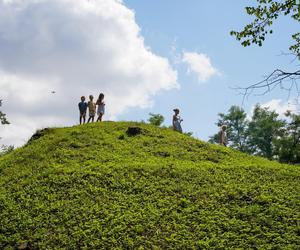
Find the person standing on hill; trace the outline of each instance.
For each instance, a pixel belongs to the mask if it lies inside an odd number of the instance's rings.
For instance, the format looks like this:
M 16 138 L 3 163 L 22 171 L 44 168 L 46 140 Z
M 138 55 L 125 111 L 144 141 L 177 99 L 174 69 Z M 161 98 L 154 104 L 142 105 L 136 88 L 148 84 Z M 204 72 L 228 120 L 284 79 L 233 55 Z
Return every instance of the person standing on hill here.
M 97 122 L 100 121 L 101 123 L 104 114 L 105 112 L 104 94 L 102 93 L 101 92 L 96 103 L 96 105 L 98 105 L 97 113 L 98 117 Z
M 222 125 L 221 128 L 219 135 L 220 133 L 220 145 L 225 146 L 226 148 L 228 140 L 227 138 L 227 134 L 226 129 L 227 131 L 227 127 L 226 125 Z
M 78 103 L 79 113 L 80 111 L 80 116 L 79 121 L 81 126 L 82 123 L 85 124 L 86 119 L 87 103 L 85 101 L 85 96 L 82 96 L 81 98 L 81 102 Z
M 180 112 L 178 108 L 177 108 L 173 110 L 175 114 L 174 113 L 172 122 L 173 128 L 174 130 L 179 132 L 182 133 L 182 131 L 181 122 L 183 121 L 179 115 Z
M 93 95 L 90 95 L 89 98 L 90 99 L 88 103 L 89 116 L 88 123 L 91 121 L 94 122 L 94 120 L 96 113 L 96 105 L 93 101 L 93 97 L 94 99 Z

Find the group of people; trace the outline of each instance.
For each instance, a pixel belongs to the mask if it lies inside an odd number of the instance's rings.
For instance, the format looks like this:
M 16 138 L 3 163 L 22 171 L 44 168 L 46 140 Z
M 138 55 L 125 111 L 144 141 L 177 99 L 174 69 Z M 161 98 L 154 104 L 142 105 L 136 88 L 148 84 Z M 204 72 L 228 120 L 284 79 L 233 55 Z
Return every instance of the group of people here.
M 78 105 L 80 116 L 79 120 L 80 124 L 84 124 L 86 123 L 86 119 L 87 111 L 87 109 L 89 113 L 89 117 L 87 123 L 92 122 L 94 122 L 94 120 L 97 113 L 97 117 L 98 116 L 96 121 L 99 122 L 97 121 L 101 122 L 105 111 L 104 94 L 102 93 L 101 92 L 96 102 L 94 102 L 94 99 L 93 95 L 91 95 L 89 96 L 89 100 L 88 102 L 84 101 L 86 100 L 85 96 L 83 96 L 81 97 L 81 101 Z
M 94 98 L 93 95 L 89 95 L 89 100 L 87 103 L 84 95 L 81 98 L 81 102 L 79 102 L 78 106 L 80 114 L 80 116 L 79 120 L 80 124 L 84 124 L 86 123 L 86 119 L 87 109 L 89 113 L 89 117 L 87 123 L 92 122 L 94 122 L 95 117 L 97 112 L 98 119 L 97 117 L 97 122 L 101 122 L 105 111 L 104 94 L 102 93 L 101 92 L 96 102 L 93 101 Z M 180 110 L 177 108 L 175 108 L 173 117 L 172 121 L 172 125 L 174 130 L 179 132 L 182 133 L 181 121 L 182 123 L 183 119 L 179 116 Z M 227 127 L 228 126 L 224 125 L 221 127 L 220 136 L 220 145 L 226 146 L 227 144 L 227 136 L 226 131 Z

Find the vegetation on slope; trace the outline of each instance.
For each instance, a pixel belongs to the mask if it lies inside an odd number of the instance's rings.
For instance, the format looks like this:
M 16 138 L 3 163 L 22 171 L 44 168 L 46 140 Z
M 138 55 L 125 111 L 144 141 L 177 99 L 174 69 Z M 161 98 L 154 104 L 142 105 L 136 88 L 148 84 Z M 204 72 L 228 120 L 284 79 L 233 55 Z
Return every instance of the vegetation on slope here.
M 231 248 L 250 249 L 296 249 L 300 246 L 299 209 L 299 179 L 300 169 L 296 166 L 283 165 L 260 158 L 246 155 L 230 149 L 208 144 L 170 130 L 144 124 L 105 122 L 69 128 L 48 129 L 39 134 L 24 147 L 0 158 L 0 249 L 11 249 L 17 247 L 25 247 L 35 249 L 202 249 L 226 249 Z M 135 136 L 127 136 L 126 131 L 129 126 L 140 126 L 142 134 Z

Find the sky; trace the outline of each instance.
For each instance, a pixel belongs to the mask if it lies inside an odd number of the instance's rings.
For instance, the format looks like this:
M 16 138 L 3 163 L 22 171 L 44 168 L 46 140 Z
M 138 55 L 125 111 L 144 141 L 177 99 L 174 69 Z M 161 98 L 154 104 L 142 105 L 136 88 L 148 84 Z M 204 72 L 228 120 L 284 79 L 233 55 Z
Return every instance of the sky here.
M 24 144 L 37 129 L 54 126 L 59 127 L 78 125 L 78 103 L 82 95 L 94 95 L 96 99 L 100 92 L 105 93 L 106 112 L 103 120 L 126 121 L 147 121 L 150 112 L 162 114 L 165 118 L 164 125 L 170 126 L 174 108 L 180 108 L 183 130 L 202 140 L 206 140 L 218 130 L 216 124 L 219 112 L 225 112 L 233 105 L 241 105 L 249 115 L 257 102 L 282 114 L 287 109 L 294 110 L 293 95 L 289 98 L 287 93 L 279 89 L 263 96 L 251 96 L 243 103 L 243 99 L 233 87 L 239 86 L 243 87 L 261 80 L 264 76 L 277 68 L 292 69 L 297 67 L 291 57 L 281 55 L 291 44 L 291 34 L 296 33 L 299 24 L 287 18 L 283 18 L 274 24 L 274 34 L 268 37 L 263 47 L 252 46 L 245 49 L 229 34 L 231 30 L 239 30 L 252 20 L 245 12 L 244 7 L 252 5 L 257 1 L 238 1 L 158 0 L 0 0 L 0 99 L 3 99 L 3 110 L 11 124 L 0 127 L 1 144 L 20 146 Z

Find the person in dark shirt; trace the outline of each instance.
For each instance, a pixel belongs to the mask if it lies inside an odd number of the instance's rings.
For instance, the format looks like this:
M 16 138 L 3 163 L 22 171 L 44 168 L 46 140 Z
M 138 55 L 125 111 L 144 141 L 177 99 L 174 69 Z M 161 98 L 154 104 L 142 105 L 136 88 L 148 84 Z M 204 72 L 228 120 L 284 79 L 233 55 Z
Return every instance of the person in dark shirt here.
M 80 118 L 79 120 L 81 125 L 83 121 L 83 124 L 85 124 L 86 120 L 86 113 L 88 105 L 85 101 L 85 96 L 83 96 L 81 97 L 81 101 L 78 105 L 80 114 Z

